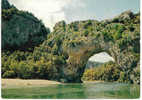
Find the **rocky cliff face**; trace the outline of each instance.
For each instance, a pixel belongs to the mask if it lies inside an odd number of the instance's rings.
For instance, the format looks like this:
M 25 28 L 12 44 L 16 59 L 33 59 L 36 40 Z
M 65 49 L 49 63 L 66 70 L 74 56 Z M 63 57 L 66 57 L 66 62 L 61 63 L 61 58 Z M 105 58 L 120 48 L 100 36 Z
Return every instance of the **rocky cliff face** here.
M 11 7 L 11 6 L 7 0 L 2 0 L 2 9 L 10 9 Z
M 47 45 L 51 47 L 56 44 L 57 44 L 57 39 L 60 40 L 60 45 L 57 45 L 58 48 L 60 48 L 60 52 L 59 50 L 58 53 L 64 52 L 65 53 L 66 52 L 68 56 L 67 60 L 67 64 L 64 68 L 63 70 L 65 78 L 70 82 L 78 82 L 82 81 L 80 80 L 85 68 L 85 66 L 89 57 L 96 53 L 102 52 L 106 52 L 112 56 L 115 60 L 116 62 L 116 66 L 118 66 L 125 75 L 129 81 L 134 82 L 135 78 L 139 79 L 139 76 L 131 77 L 130 76 L 135 73 L 134 69 L 138 67 L 138 63 L 140 59 L 140 30 L 139 31 L 140 25 L 140 15 L 138 14 L 134 14 L 129 11 L 125 11 L 127 12 L 124 12 L 120 15 L 110 20 L 101 21 L 101 22 L 95 20 L 79 21 L 68 24 L 67 23 L 66 25 L 64 21 L 58 23 L 54 28 L 54 30 L 51 35 L 52 38 L 44 42 L 44 45 Z
M 124 79 L 121 82 L 140 83 L 140 22 L 140 14 L 135 14 L 129 11 L 127 11 L 112 19 L 103 21 L 90 20 L 82 21 L 78 21 L 67 24 L 63 21 L 56 24 L 52 33 L 48 34 L 49 32 L 39 20 L 30 13 L 17 10 L 15 7 L 10 7 L 6 0 L 3 0 L 2 19 L 2 47 L 3 51 L 10 51 L 12 50 L 16 52 L 11 54 L 3 52 L 2 59 L 3 63 L 2 64 L 2 76 L 6 78 L 6 77 L 33 78 L 38 78 L 56 80 L 66 82 L 81 82 L 81 78 L 84 72 L 88 59 L 94 54 L 102 52 L 106 52 L 115 59 L 115 68 L 111 66 L 114 70 L 116 67 L 120 69 L 119 70 L 117 79 L 112 79 L 116 81 L 120 78 Z M 26 52 L 16 51 L 17 50 L 26 50 L 29 48 L 34 48 L 33 52 Z M 38 45 L 38 47 L 34 47 Z
M 30 13 L 23 11 L 21 11 L 17 9 L 13 6 L 10 5 L 7 0 L 2 0 L 2 49 L 5 50 L 11 50 L 9 51 L 18 50 L 27 50 L 29 48 L 33 49 L 33 48 L 41 43 L 45 40 L 48 33 L 49 33 L 49 29 L 44 26 L 42 22 L 35 17 Z

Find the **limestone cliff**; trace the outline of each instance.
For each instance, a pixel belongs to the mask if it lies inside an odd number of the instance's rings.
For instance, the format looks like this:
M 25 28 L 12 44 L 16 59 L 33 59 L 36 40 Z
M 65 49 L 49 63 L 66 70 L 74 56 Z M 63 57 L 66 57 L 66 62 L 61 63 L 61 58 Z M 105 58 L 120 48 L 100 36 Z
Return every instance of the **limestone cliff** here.
M 134 70 L 137 66 L 138 68 L 138 63 L 140 59 L 140 14 L 135 14 L 129 11 L 126 11 L 112 19 L 108 20 L 100 21 L 101 22 L 94 20 L 78 21 L 67 24 L 63 21 L 56 24 L 55 28 L 54 26 L 54 31 L 48 36 L 51 37 L 51 38 L 44 42 L 43 46 L 47 45 L 51 47 L 53 47 L 57 44 L 58 49 L 56 54 L 64 54 L 68 55 L 67 61 L 65 66 L 63 70 L 64 76 L 69 82 L 79 82 L 82 75 L 84 71 L 87 61 L 88 60 L 90 56 L 94 55 L 95 53 L 104 52 L 104 51 L 111 55 L 115 60 L 116 66 L 119 66 L 120 70 L 125 73 L 126 80 L 128 80 L 132 82 L 136 82 L 134 80 L 138 78 L 140 76 L 131 77 L 129 76 L 132 76 L 136 74 Z
M 26 50 L 30 48 L 32 49 L 36 46 L 43 42 L 46 38 L 47 34 L 49 33 L 49 29 L 45 27 L 43 23 L 32 14 L 28 12 L 19 10 L 15 7 L 14 6 L 9 4 L 7 0 L 2 0 L 2 49 L 5 50 L 11 50 L 9 51 L 18 50 Z

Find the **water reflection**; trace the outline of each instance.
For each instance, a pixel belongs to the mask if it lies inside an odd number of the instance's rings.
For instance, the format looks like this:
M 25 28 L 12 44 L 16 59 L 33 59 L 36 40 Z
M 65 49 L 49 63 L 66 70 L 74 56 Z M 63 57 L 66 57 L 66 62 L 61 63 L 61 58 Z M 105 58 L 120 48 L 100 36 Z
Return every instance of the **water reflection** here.
M 85 93 L 89 96 L 86 98 L 138 98 L 140 94 L 140 86 L 138 85 L 133 85 L 121 83 L 97 83 L 95 84 L 87 84 L 83 85 L 86 87 Z
M 65 98 L 63 99 L 70 98 L 74 99 L 81 98 L 87 98 L 85 95 L 84 90 L 85 90 L 83 85 L 81 84 L 65 84 L 63 85 L 57 85 L 55 89 L 54 87 L 54 94 L 53 94 L 49 97 L 54 98 Z
M 55 99 L 88 99 L 103 98 L 107 99 L 108 98 L 118 99 L 122 98 L 124 99 L 135 98 L 139 98 L 140 94 L 140 85 L 133 85 L 121 83 L 112 83 L 106 82 L 104 83 L 90 83 L 78 84 L 68 84 L 52 85 L 44 87 L 22 88 L 8 89 L 2 90 L 2 97 L 13 98 L 32 98 Z
M 99 98 L 138 98 L 140 94 L 140 92 L 139 85 L 134 85 L 118 83 L 89 83 L 85 84 L 70 84 L 58 85 L 55 87 L 51 89 L 54 90 L 54 94 L 49 95 L 50 98 L 67 98 L 74 99 L 81 98 L 79 99 L 84 98 L 92 99 Z

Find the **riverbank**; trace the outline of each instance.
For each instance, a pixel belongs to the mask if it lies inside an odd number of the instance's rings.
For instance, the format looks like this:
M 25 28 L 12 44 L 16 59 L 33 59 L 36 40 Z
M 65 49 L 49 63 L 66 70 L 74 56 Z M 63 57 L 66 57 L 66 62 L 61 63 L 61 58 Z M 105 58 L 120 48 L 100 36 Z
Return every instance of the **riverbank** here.
M 100 80 L 96 80 L 92 81 L 83 81 L 83 83 L 104 83 L 104 81 Z
M 54 84 L 62 84 L 59 82 L 46 80 L 42 80 L 38 79 L 36 80 L 30 79 L 32 80 L 28 79 L 30 80 L 16 79 L 1 79 L 2 87 L 3 88 L 9 88 L 24 87 L 31 87 L 42 86 L 40 87 L 49 85 Z

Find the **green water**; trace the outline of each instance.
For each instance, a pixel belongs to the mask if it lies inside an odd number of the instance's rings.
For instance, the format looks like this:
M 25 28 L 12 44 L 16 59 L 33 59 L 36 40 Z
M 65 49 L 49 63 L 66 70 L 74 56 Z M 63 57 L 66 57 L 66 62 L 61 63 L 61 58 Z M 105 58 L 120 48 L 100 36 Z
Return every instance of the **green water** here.
M 121 83 L 85 83 L 81 84 L 70 84 L 52 85 L 44 87 L 40 87 L 18 88 L 6 88 L 2 89 L 2 98 L 36 98 L 47 99 L 45 98 L 52 99 L 62 99 L 60 98 L 68 99 L 66 98 L 75 99 L 79 99 L 77 98 L 83 99 L 81 98 L 87 99 L 104 98 L 139 98 L 140 94 L 140 86 L 138 85 L 133 85 Z

